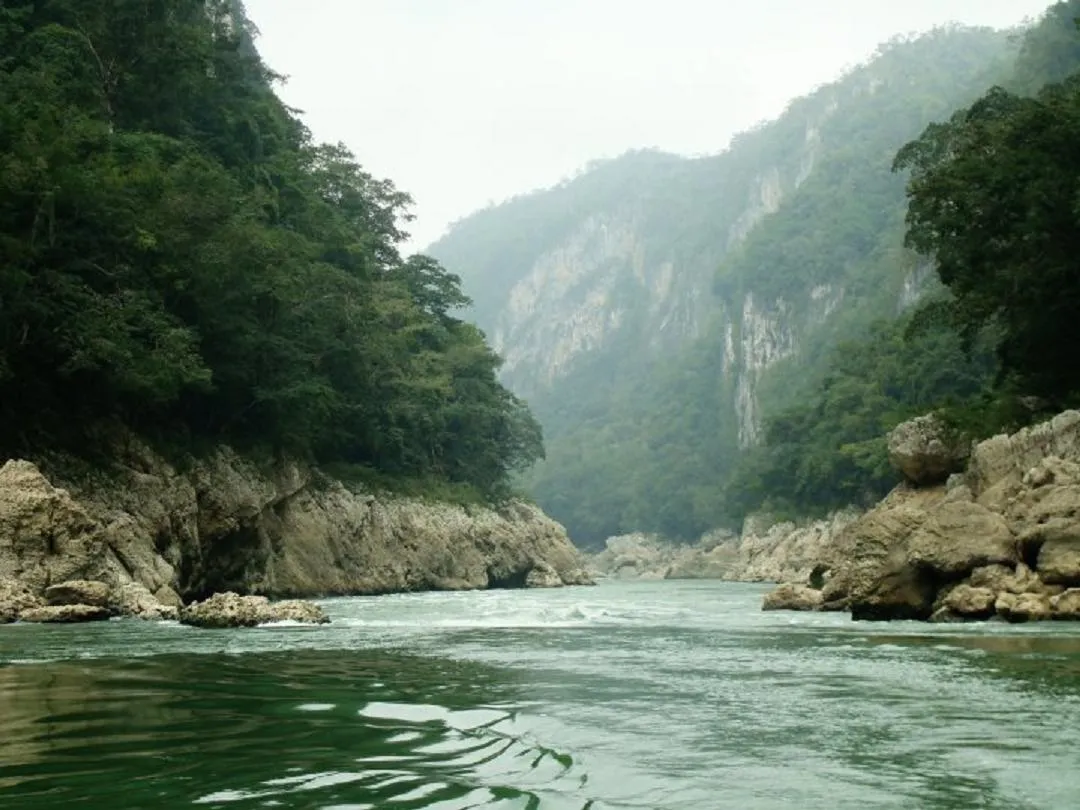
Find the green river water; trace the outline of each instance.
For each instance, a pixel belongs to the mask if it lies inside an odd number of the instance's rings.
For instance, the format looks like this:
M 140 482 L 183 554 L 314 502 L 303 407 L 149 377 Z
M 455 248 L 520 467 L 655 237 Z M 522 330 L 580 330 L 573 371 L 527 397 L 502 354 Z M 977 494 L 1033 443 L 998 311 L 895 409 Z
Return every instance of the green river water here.
M 1025 626 L 854 623 L 845 615 L 760 612 L 761 586 L 720 583 L 605 583 L 595 588 L 420 594 L 325 601 L 334 623 L 319 628 L 283 626 L 221 632 L 131 621 L 67 627 L 0 626 L 0 808 L 222 808 L 309 808 L 322 810 L 508 808 L 762 808 L 1080 809 L 1080 626 L 1061 623 Z

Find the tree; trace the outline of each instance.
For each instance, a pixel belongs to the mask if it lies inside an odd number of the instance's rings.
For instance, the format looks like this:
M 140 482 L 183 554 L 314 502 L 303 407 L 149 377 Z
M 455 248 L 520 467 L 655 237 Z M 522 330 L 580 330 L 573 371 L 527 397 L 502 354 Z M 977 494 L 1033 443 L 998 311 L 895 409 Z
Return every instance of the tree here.
M 935 260 L 939 276 L 954 297 L 953 317 L 969 339 L 988 325 L 999 323 L 1002 333 L 999 350 L 1003 381 L 1010 380 L 1025 392 L 1046 398 L 1053 407 L 1063 407 L 1080 393 L 1080 379 L 1072 352 L 1080 337 L 1080 275 L 1076 264 L 1080 243 L 1080 76 L 1046 88 L 1033 98 L 1020 97 L 997 87 L 943 124 L 935 124 L 899 152 L 894 168 L 910 170 L 907 244 Z

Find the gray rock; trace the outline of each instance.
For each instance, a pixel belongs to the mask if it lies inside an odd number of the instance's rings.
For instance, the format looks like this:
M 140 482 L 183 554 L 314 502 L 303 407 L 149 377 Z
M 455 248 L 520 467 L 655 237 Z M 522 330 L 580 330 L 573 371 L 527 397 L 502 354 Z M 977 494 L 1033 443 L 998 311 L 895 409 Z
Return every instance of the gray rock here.
M 1018 623 L 1047 620 L 1053 616 L 1049 597 L 1045 594 L 1031 593 L 1016 594 L 1002 593 L 998 598 L 995 604 L 995 611 L 1009 622 Z
M 944 607 L 952 613 L 958 616 L 971 619 L 985 619 L 994 615 L 997 595 L 992 589 L 981 587 L 976 587 L 966 584 L 961 584 L 950 591 L 944 602 Z
M 540 561 L 535 564 L 527 575 L 525 583 L 527 588 L 554 588 L 563 587 L 563 582 L 558 573 L 547 563 Z
M 49 606 L 80 605 L 88 605 L 100 607 L 108 607 L 110 598 L 110 591 L 109 586 L 102 582 L 89 580 L 72 580 L 47 587 L 44 592 L 44 597 Z
M 919 486 L 938 484 L 946 481 L 950 475 L 962 469 L 970 451 L 970 443 L 949 430 L 936 415 L 930 414 L 903 422 L 888 434 L 888 452 L 890 462 L 911 482 Z
M 1050 598 L 1050 605 L 1053 619 L 1080 620 L 1080 588 L 1072 588 Z
M 0 624 L 10 623 L 18 620 L 20 613 L 25 610 L 44 606 L 44 602 L 39 596 L 31 592 L 23 583 L 10 579 L 0 578 Z
M 111 612 L 107 607 L 92 605 L 52 605 L 23 609 L 19 615 L 19 620 L 24 622 L 39 623 L 76 623 L 106 620 L 110 618 Z
M 141 583 L 129 582 L 118 586 L 110 591 L 109 606 L 114 612 L 122 616 L 136 618 L 149 621 L 176 620 L 179 616 L 179 610 L 174 604 L 165 605 Z
M 321 608 L 313 603 L 301 600 L 289 600 L 273 603 L 264 596 L 242 596 L 233 592 L 217 593 L 202 602 L 191 603 L 180 611 L 179 619 L 181 623 L 202 628 L 250 627 L 276 621 L 292 621 L 316 624 L 328 623 L 329 619 Z
M 776 610 L 813 611 L 821 609 L 823 602 L 821 590 L 794 583 L 782 583 L 763 597 L 762 609 L 766 611 Z

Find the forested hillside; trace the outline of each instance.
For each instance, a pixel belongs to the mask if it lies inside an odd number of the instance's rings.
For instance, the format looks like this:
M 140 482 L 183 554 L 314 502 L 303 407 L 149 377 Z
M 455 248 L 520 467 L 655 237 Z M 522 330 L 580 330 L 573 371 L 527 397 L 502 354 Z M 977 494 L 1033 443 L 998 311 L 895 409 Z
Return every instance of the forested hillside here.
M 747 509 L 873 497 L 890 479 L 878 441 L 885 425 L 944 396 L 967 398 L 982 388 L 993 364 L 986 356 L 969 360 L 953 333 L 924 335 L 920 350 L 905 345 L 900 326 L 882 325 L 905 312 L 931 282 L 930 262 L 904 246 L 905 178 L 891 170 L 896 151 L 924 129 L 1012 74 L 1019 44 L 1014 34 L 983 29 L 949 28 L 889 43 L 866 65 L 790 106 L 781 118 L 737 137 L 725 153 L 699 160 L 639 152 L 596 166 L 553 190 L 528 195 L 468 217 L 430 249 L 478 296 L 475 316 L 507 359 L 505 380 L 530 401 L 548 436 L 548 458 L 526 479 L 538 502 L 586 546 L 623 531 L 645 530 L 688 539 L 718 525 L 737 525 Z M 798 497 L 786 490 L 796 483 L 767 473 L 756 447 L 785 430 L 816 446 L 845 447 L 843 458 L 807 460 Z M 799 403 L 826 409 L 833 421 L 785 410 Z M 848 389 L 817 393 L 829 369 Z M 933 373 L 915 382 L 911 362 L 921 363 Z M 870 332 L 882 336 L 871 348 L 853 348 Z
M 450 314 L 466 302 L 457 278 L 429 258 L 398 254 L 410 199 L 389 182 L 369 176 L 344 147 L 318 143 L 271 89 L 276 76 L 259 60 L 241 3 L 218 0 L 129 0 L 93 4 L 75 0 L 10 0 L 0 5 L 0 452 L 32 455 L 60 447 L 85 454 L 107 449 L 109 427 L 118 424 L 183 450 L 218 442 L 286 452 L 395 479 L 456 483 L 493 495 L 505 490 L 511 472 L 524 468 L 542 453 L 539 428 L 524 405 L 496 380 L 497 358 L 476 328 Z

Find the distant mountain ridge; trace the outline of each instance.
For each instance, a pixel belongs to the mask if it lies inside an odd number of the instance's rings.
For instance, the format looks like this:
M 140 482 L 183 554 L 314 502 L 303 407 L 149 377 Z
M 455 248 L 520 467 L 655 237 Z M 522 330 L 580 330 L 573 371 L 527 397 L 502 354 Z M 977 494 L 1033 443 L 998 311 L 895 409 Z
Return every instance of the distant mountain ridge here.
M 815 376 L 827 347 L 913 302 L 930 274 L 928 264 L 903 249 L 904 178 L 890 171 L 897 148 L 1011 72 L 1019 44 L 1009 32 L 955 26 L 885 44 L 867 64 L 792 104 L 780 118 L 737 137 L 722 155 L 689 159 L 644 150 L 605 162 L 555 188 L 522 196 L 464 218 L 428 251 L 459 276 L 475 303 L 473 315 L 504 359 L 503 380 L 531 403 L 547 434 L 548 458 L 527 480 L 534 497 L 584 545 L 616 533 L 639 530 L 691 537 L 717 523 L 716 497 L 739 450 L 758 441 L 762 414 L 788 403 Z

